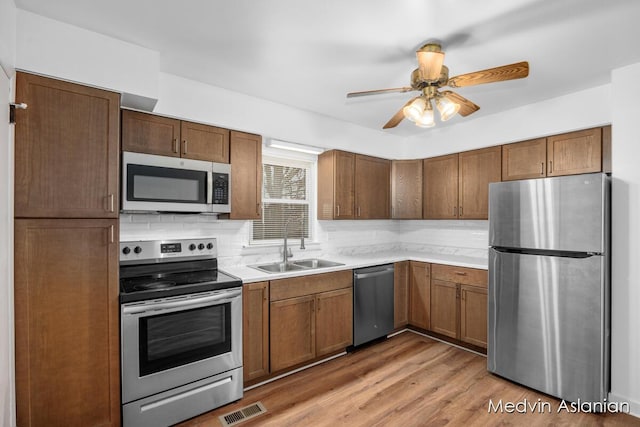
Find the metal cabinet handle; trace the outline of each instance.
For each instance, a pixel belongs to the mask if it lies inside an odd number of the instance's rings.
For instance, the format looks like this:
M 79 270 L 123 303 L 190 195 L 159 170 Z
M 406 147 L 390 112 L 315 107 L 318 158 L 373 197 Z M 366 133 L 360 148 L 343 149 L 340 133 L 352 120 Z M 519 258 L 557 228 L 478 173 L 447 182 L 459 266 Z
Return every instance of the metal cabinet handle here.
M 114 225 L 110 225 L 110 243 L 114 243 L 115 241 L 115 229 Z
M 339 217 L 340 215 L 340 205 L 338 205 L 340 204 L 336 205 L 337 211 L 337 215 L 335 216 Z
M 453 216 L 455 217 L 457 214 L 457 207 L 454 206 L 453 209 Z
M 466 276 L 467 274 L 466 272 L 456 271 L 455 270 L 455 274 L 458 275 L 462 276 Z
M 541 162 L 541 170 L 540 174 L 543 175 L 544 175 L 544 162 Z
M 462 217 L 463 215 L 463 208 L 464 207 L 460 206 L 459 211 L 459 216 Z
M 256 206 L 256 210 L 257 216 L 260 216 L 261 215 L 261 211 L 260 206 L 261 208 L 261 203 L 257 203 Z
M 263 287 L 262 290 L 263 301 L 266 301 L 267 300 L 266 293 L 266 287 Z
M 321 307 L 320 303 L 320 299 L 318 299 L 317 302 L 317 310 L 315 311 L 320 312 L 320 307 Z
M 187 154 L 188 145 L 188 141 L 187 140 L 183 140 L 183 154 Z
M 108 197 L 108 205 L 109 203 L 108 211 L 110 212 L 114 212 L 115 208 L 115 197 L 113 193 L 109 193 L 107 197 Z
M 311 310 L 312 312 L 315 311 L 315 299 L 314 299 L 310 301 L 311 303 Z
M 550 159 L 549 164 L 549 173 L 552 173 L 552 162 Z
M 357 211 L 357 216 L 360 217 L 361 215 L 361 211 L 360 206 L 358 206 Z
M 173 140 L 173 151 L 174 153 L 178 153 L 178 140 L 179 139 L 175 138 Z

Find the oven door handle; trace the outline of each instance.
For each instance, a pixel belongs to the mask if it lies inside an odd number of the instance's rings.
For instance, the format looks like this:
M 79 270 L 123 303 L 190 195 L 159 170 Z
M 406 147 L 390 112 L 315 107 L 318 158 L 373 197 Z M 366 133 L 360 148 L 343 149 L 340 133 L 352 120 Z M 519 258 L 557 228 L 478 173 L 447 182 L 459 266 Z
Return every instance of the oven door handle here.
M 123 306 L 122 313 L 125 314 L 138 314 L 150 311 L 155 311 L 176 308 L 185 308 L 197 305 L 200 305 L 212 302 L 221 303 L 231 302 L 235 298 L 240 297 L 242 293 L 239 289 L 238 291 L 228 291 L 221 294 L 171 302 L 143 305 Z

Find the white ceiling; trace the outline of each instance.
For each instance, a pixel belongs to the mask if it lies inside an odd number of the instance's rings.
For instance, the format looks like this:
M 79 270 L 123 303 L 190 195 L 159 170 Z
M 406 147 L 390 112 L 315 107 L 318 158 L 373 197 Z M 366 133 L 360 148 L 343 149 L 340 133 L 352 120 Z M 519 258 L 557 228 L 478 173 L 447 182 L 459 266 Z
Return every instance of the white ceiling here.
M 458 93 L 479 105 L 482 109 L 467 118 L 457 117 L 442 125 L 450 126 L 472 118 L 607 83 L 612 69 L 640 61 L 640 0 L 319 0 L 314 2 L 297 0 L 102 0 L 16 0 L 17 7 L 158 51 L 163 71 L 372 128 L 379 129 L 413 95 L 409 93 L 381 95 L 346 100 L 346 92 L 406 86 L 411 72 L 416 66 L 415 50 L 427 41 L 438 40 L 442 42 L 451 76 L 525 60 L 530 62 L 530 75 L 527 79 L 456 89 Z M 429 132 L 405 120 L 395 129 L 385 131 L 404 137 Z

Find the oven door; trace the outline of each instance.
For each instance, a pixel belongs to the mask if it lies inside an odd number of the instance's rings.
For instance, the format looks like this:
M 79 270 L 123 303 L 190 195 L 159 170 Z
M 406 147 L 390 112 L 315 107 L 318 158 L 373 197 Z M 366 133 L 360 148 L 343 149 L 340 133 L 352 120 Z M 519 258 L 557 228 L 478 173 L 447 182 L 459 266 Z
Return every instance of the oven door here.
M 128 152 L 123 152 L 122 178 L 122 210 L 168 211 L 185 212 L 213 212 L 213 178 L 212 163 L 203 161 Z
M 242 292 L 241 287 L 219 291 L 206 292 L 156 300 L 123 304 L 121 310 L 122 394 L 123 404 L 242 366 Z

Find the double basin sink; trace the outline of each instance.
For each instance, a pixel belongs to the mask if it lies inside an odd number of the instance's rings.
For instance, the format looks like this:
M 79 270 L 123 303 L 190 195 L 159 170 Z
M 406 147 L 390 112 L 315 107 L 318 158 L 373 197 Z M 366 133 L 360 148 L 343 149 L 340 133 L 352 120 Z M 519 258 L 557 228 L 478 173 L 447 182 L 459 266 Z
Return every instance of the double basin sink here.
M 318 269 L 345 265 L 341 263 L 319 259 L 307 259 L 303 260 L 298 260 L 285 263 L 281 262 L 277 262 L 259 265 L 254 265 L 250 267 L 269 273 L 279 273 L 293 271 L 297 271 Z

